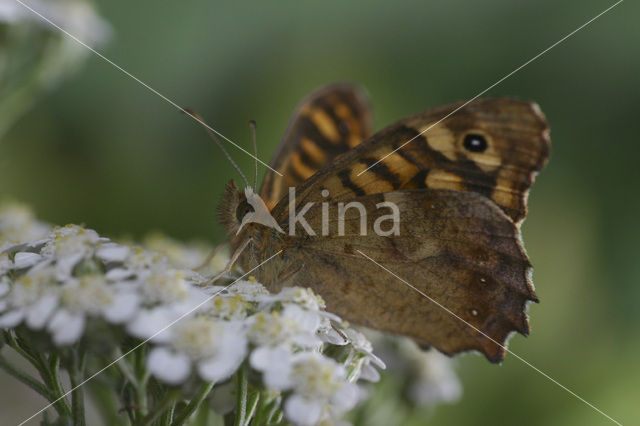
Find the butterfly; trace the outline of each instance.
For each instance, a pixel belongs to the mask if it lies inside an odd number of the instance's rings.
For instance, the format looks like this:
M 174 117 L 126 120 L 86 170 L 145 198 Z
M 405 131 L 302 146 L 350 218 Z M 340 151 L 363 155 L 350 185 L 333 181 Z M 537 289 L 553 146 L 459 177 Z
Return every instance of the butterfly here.
M 530 331 L 526 309 L 529 302 L 538 302 L 531 279 L 531 266 L 522 242 L 520 226 L 526 214 L 528 190 L 548 159 L 550 144 L 548 122 L 536 104 L 507 98 L 477 99 L 460 109 L 461 103 L 440 107 L 403 119 L 372 135 L 373 119 L 369 100 L 363 89 L 351 84 L 331 84 L 312 93 L 298 105 L 257 195 L 249 188 L 242 192 L 232 180 L 227 186 L 220 210 L 220 219 L 228 235 L 234 255 L 232 260 L 248 271 L 275 255 L 280 254 L 254 271 L 255 278 L 273 292 L 290 285 L 310 288 L 324 299 L 328 310 L 355 324 L 410 337 L 423 347 L 433 347 L 448 355 L 473 350 L 483 353 L 492 363 L 504 359 L 506 338 L 514 331 L 526 335 Z M 438 303 L 432 303 L 379 266 L 384 267 Z M 396 205 L 399 217 L 392 220 L 382 206 Z M 305 223 L 290 220 L 301 213 Z M 345 205 L 363 206 L 345 210 Z

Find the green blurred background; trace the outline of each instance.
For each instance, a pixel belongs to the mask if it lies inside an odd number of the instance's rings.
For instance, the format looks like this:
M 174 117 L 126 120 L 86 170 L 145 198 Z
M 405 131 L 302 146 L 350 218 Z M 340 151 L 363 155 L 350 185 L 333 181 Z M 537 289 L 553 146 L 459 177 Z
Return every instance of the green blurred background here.
M 465 1 L 391 2 L 387 1 L 253 2 L 194 0 L 178 2 L 99 0 L 96 7 L 114 32 L 101 52 L 175 102 L 199 111 L 213 127 L 248 149 L 251 143 L 247 120 L 257 120 L 260 157 L 268 163 L 296 103 L 314 88 L 336 80 L 356 81 L 367 88 L 375 106 L 378 129 L 402 117 L 444 103 L 468 99 L 611 5 L 609 1 Z M 623 424 L 640 422 L 640 333 L 639 190 L 640 166 L 640 5 L 628 0 L 490 91 L 489 96 L 512 96 L 539 102 L 552 129 L 552 158 L 531 192 L 529 216 L 523 227 L 524 239 L 535 269 L 534 278 L 541 303 L 530 307 L 531 337 L 514 336 L 509 348 Z M 216 223 L 215 210 L 227 180 L 238 176 L 194 121 L 93 55 L 83 69 L 40 100 L 0 141 L 0 197 L 22 200 L 32 206 L 40 218 L 55 224 L 84 223 L 105 235 L 140 237 L 156 229 L 179 239 L 223 240 L 222 228 Z M 608 420 L 509 354 L 502 366 L 491 365 L 479 356 L 465 355 L 457 362 L 465 393 L 458 403 L 413 411 L 411 424 L 472 425 L 611 424 Z M 252 174 L 252 158 L 232 147 L 228 150 L 246 174 Z

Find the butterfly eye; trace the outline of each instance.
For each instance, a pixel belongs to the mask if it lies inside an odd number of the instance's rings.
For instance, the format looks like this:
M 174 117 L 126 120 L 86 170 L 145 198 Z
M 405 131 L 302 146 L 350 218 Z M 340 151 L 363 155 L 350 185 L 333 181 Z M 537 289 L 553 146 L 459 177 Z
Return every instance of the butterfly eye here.
M 471 133 L 466 135 L 463 142 L 463 146 L 470 152 L 479 153 L 483 152 L 488 148 L 488 144 L 484 136 L 477 134 Z
M 253 207 L 248 203 L 245 198 L 245 200 L 241 201 L 236 210 L 236 219 L 240 222 L 241 222 L 245 215 L 250 212 L 254 211 Z

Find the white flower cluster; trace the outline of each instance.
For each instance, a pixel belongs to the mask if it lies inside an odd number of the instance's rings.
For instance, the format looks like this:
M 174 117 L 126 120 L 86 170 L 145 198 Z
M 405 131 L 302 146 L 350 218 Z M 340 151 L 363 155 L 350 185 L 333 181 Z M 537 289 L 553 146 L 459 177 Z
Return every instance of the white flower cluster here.
M 414 342 L 408 338 L 388 336 L 374 331 L 368 331 L 367 336 L 376 346 L 389 368 L 387 373 L 397 378 L 402 377 L 403 388 L 402 392 L 412 404 L 423 406 L 433 406 L 443 403 L 454 403 L 462 397 L 462 385 L 454 369 L 454 362 L 448 357 L 434 350 L 423 350 Z
M 161 252 L 167 247 L 169 256 L 140 247 L 122 245 L 100 237 L 95 231 L 72 224 L 44 232 L 47 227 L 34 221 L 26 212 L 14 210 L 0 210 L 0 230 L 2 249 L 0 261 L 0 328 L 11 329 L 22 325 L 32 330 L 45 330 L 55 346 L 73 345 L 89 337 L 86 332 L 95 323 L 118 328 L 131 336 L 150 343 L 146 368 L 159 380 L 170 386 L 176 386 L 195 379 L 219 383 L 229 379 L 246 360 L 251 368 L 261 373 L 263 387 L 283 394 L 285 417 L 294 424 L 312 424 L 337 418 L 357 404 L 359 392 L 355 382 L 360 378 L 376 381 L 379 375 L 374 365 L 384 369 L 384 365 L 371 351 L 371 345 L 361 333 L 341 327 L 339 318 L 325 311 L 323 300 L 308 289 L 289 287 L 274 295 L 254 280 L 242 280 L 226 286 L 203 286 L 207 277 L 191 269 L 206 257 L 207 249 L 191 247 L 181 250 L 171 240 L 154 237 L 152 246 Z M 214 273 L 221 260 L 214 257 L 207 272 Z M 341 356 L 332 358 L 326 354 L 331 347 Z
M 47 17 L 89 44 L 101 43 L 110 36 L 111 29 L 96 13 L 91 3 L 84 0 L 32 0 L 28 2 L 30 8 Z M 15 23 L 23 21 L 31 21 L 51 31 L 56 31 L 33 12 L 14 0 L 0 0 L 0 23 Z

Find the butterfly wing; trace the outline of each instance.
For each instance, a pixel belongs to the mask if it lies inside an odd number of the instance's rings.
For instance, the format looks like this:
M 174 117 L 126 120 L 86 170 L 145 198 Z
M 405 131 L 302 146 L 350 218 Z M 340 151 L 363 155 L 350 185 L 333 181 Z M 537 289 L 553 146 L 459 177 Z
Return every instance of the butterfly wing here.
M 545 118 L 536 104 L 505 98 L 479 99 L 456 111 L 463 104 L 454 104 L 427 111 L 400 121 L 384 129 L 338 158 L 296 188 L 296 205 L 312 202 L 347 200 L 360 195 L 386 192 L 401 189 L 448 189 L 465 192 L 476 192 L 495 202 L 516 224 L 525 217 L 528 191 L 537 173 L 547 161 L 550 145 L 548 128 Z M 468 144 L 469 137 L 481 137 L 487 144 L 481 152 Z M 274 217 L 285 216 L 289 201 L 284 199 L 273 211 Z M 330 190 L 329 198 L 320 195 L 323 189 Z
M 295 209 L 298 213 L 309 203 L 315 203 L 305 216 L 319 237 L 297 230 L 282 243 L 284 264 L 294 265 L 293 284 L 313 287 L 327 302 L 328 308 L 356 323 L 411 336 L 421 343 L 431 344 L 448 354 L 471 349 L 479 350 L 494 362 L 503 359 L 505 338 L 514 330 L 526 335 L 528 331 L 525 303 L 536 298 L 529 276 L 530 264 L 521 243 L 519 225 L 526 213 L 527 194 L 536 174 L 546 164 L 550 143 L 546 121 L 536 104 L 503 98 L 478 100 L 458 110 L 462 103 L 431 110 L 395 123 L 337 158 L 296 187 Z M 369 232 L 365 235 L 352 231 L 341 236 L 334 229 L 327 235 L 320 235 L 321 222 L 320 203 L 326 202 L 335 210 L 336 203 L 358 201 L 367 207 Z M 400 235 L 381 237 L 371 230 L 378 201 L 394 200 L 400 209 Z M 455 316 L 425 298 L 356 252 L 360 250 L 451 311 Z M 289 199 L 283 199 L 271 211 L 287 233 L 289 226 Z M 487 335 L 490 339 L 460 321 L 456 315 Z M 470 139 L 484 139 L 484 144 L 468 143 Z
M 351 84 L 340 83 L 326 86 L 314 92 L 302 101 L 297 108 L 271 164 L 272 168 L 280 172 L 284 176 L 280 176 L 270 170 L 267 171 L 259 193 L 270 210 L 286 194 L 289 187 L 295 187 L 320 169 L 328 165 L 337 156 L 348 151 L 371 135 L 372 117 L 369 100 L 364 90 Z
M 530 265 L 522 245 L 519 231 L 508 216 L 490 200 L 476 193 L 429 189 L 396 191 L 383 194 L 365 195 L 353 199 L 364 206 L 368 215 L 363 233 L 361 213 L 355 208 L 346 209 L 342 236 L 335 220 L 331 220 L 328 236 L 316 235 L 298 239 L 281 254 L 285 263 L 305 265 L 292 278 L 291 284 L 310 287 L 324 298 L 329 310 L 354 323 L 411 337 L 423 345 L 431 345 L 448 354 L 477 349 L 493 362 L 502 361 L 507 337 L 513 330 L 528 335 L 529 327 L 525 311 L 527 301 L 537 301 L 530 278 Z M 378 229 L 389 231 L 392 221 L 380 217 L 390 214 L 389 208 L 376 208 L 381 202 L 393 202 L 400 210 L 399 235 L 380 236 L 373 226 L 378 219 L 382 220 Z M 315 204 L 304 217 L 313 228 L 320 229 L 323 214 L 321 205 Z M 329 204 L 328 217 L 338 218 L 338 207 L 336 202 Z M 392 273 L 387 272 L 362 255 L 364 254 Z

